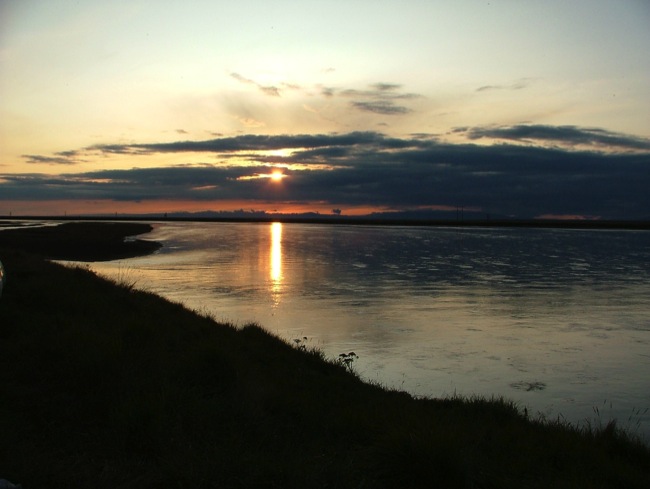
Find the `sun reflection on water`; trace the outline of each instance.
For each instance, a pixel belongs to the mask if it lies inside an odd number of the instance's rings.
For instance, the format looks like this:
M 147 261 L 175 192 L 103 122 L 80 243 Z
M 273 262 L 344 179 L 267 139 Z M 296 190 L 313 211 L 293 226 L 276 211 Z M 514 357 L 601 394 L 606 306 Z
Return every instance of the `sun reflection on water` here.
M 270 268 L 271 290 L 273 297 L 273 301 L 275 306 L 279 305 L 283 278 L 282 267 L 282 223 L 278 222 L 271 223 L 271 238 L 270 261 Z

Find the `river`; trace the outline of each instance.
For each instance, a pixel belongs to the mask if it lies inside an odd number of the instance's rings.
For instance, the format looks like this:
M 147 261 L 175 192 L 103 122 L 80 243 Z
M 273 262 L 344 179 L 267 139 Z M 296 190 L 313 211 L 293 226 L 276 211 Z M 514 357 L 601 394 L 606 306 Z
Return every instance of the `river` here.
M 330 358 L 353 351 L 358 357 L 352 365 L 364 378 L 421 396 L 479 395 L 512 398 L 531 413 L 578 423 L 604 423 L 616 417 L 620 425 L 650 441 L 650 231 L 540 229 L 407 227 L 261 223 L 212 223 L 182 222 L 156 224 L 154 231 L 143 238 L 159 241 L 165 246 L 153 256 L 90 265 L 95 271 L 161 295 L 222 320 L 242 325 L 254 321 L 285 339 L 321 348 Z

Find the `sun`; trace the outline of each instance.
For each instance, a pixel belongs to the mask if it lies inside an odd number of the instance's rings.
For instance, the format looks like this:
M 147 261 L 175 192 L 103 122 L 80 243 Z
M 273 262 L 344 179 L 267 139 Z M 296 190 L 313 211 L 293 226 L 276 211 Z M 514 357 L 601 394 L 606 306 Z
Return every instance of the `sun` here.
M 277 170 L 271 173 L 270 177 L 273 182 L 281 182 L 281 181 L 285 176 L 281 171 Z

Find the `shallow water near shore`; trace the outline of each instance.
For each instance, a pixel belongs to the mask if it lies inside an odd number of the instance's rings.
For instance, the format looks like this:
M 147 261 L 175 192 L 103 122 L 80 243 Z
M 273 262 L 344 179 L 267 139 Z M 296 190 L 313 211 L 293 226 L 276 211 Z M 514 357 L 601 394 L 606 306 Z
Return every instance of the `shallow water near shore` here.
M 353 367 L 366 379 L 424 396 L 470 395 L 503 396 L 517 401 L 531 413 L 578 422 L 604 423 L 616 417 L 621 425 L 650 442 L 650 232 L 495 228 L 484 229 L 249 223 L 183 223 L 156 224 L 153 232 L 141 238 L 159 241 L 165 246 L 153 256 L 91 264 L 92 269 L 111 278 L 130 283 L 226 321 L 242 324 L 254 321 L 284 338 L 320 348 L 330 357 L 353 351 L 358 355 Z

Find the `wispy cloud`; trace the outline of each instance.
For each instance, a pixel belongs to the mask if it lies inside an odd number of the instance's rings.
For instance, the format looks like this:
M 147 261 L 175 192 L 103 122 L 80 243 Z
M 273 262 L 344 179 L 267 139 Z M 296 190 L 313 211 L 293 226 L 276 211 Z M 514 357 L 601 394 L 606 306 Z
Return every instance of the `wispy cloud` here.
M 370 84 L 363 89 L 326 86 L 318 84 L 309 88 L 305 88 L 298 84 L 289 82 L 283 82 L 278 86 L 265 86 L 252 79 L 234 72 L 229 75 L 242 84 L 254 86 L 267 96 L 281 97 L 282 90 L 301 91 L 306 95 L 316 93 L 328 99 L 338 97 L 349 100 L 349 106 L 360 111 L 390 116 L 410 113 L 414 110 L 405 104 L 409 101 L 423 97 L 418 94 L 404 91 L 401 84 L 381 82 Z
M 346 89 L 338 91 L 339 95 L 353 99 L 350 103 L 351 106 L 359 110 L 385 115 L 397 115 L 406 114 L 413 111 L 412 109 L 403 105 L 403 101 L 421 98 L 418 94 L 401 91 L 402 85 L 389 83 L 376 83 L 369 85 L 368 89 L 363 90 L 353 89 Z M 397 104 L 396 101 L 402 102 L 402 104 Z
M 275 86 L 268 86 L 260 84 L 253 80 L 245 77 L 237 73 L 231 73 L 230 76 L 234 79 L 242 83 L 256 86 L 257 88 L 265 94 L 271 96 L 278 97 L 282 94 L 279 88 Z M 285 84 L 289 89 L 290 85 Z
M 400 106 L 389 100 L 374 100 L 372 101 L 355 101 L 351 102 L 352 106 L 360 110 L 385 115 L 395 115 L 410 113 L 412 110 L 404 106 Z
M 29 164 L 38 164 L 61 165 L 74 165 L 82 161 L 80 158 L 80 152 L 76 150 L 72 150 L 68 151 L 64 151 L 55 153 L 51 156 L 28 154 L 20 155 Z
M 504 90 L 506 91 L 519 90 L 526 88 L 531 85 L 533 78 L 523 78 L 511 84 L 484 85 L 476 89 L 476 92 L 496 91 L 500 91 Z

